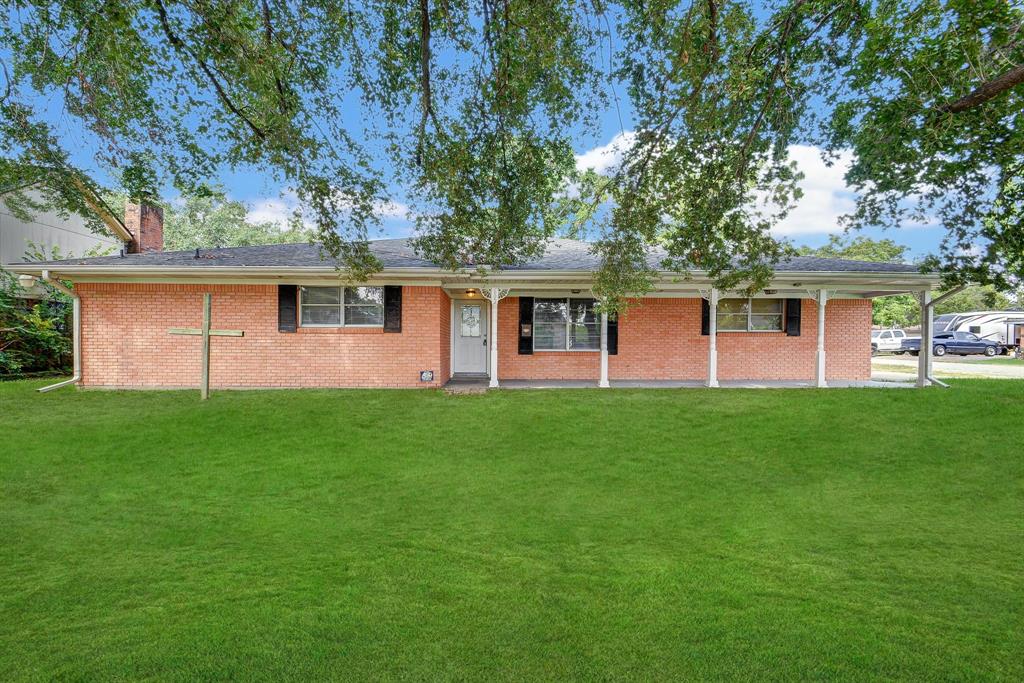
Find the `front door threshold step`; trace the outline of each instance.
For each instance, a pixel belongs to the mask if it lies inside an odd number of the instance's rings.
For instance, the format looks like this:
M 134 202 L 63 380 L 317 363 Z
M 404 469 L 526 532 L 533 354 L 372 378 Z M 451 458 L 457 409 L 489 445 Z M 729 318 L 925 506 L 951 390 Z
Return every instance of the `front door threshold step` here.
M 484 393 L 488 390 L 489 378 L 486 374 L 470 373 L 455 373 L 444 387 L 445 392 L 449 394 L 480 394 Z

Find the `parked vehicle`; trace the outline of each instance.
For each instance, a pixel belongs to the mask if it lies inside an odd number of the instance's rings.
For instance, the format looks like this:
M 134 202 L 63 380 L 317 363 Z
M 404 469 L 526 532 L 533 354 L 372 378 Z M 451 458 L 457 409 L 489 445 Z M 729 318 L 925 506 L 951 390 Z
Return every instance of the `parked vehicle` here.
M 933 353 L 937 358 L 947 354 L 964 355 L 982 354 L 989 357 L 1003 354 L 1007 351 L 1003 345 L 995 341 L 983 339 L 972 333 L 947 331 L 935 333 L 932 338 L 932 345 Z M 903 350 L 914 356 L 919 354 L 921 342 L 921 337 L 907 338 L 903 342 Z
M 936 316 L 933 323 L 935 332 L 964 332 L 976 334 L 983 339 L 994 341 L 1008 348 L 1017 346 L 1021 332 L 1024 327 L 1024 311 L 980 311 L 960 313 L 953 313 Z
M 871 336 L 871 351 L 873 356 L 879 353 L 894 353 L 898 355 L 905 353 L 902 343 L 907 336 L 903 330 L 899 329 L 893 329 L 889 330 L 873 330 Z

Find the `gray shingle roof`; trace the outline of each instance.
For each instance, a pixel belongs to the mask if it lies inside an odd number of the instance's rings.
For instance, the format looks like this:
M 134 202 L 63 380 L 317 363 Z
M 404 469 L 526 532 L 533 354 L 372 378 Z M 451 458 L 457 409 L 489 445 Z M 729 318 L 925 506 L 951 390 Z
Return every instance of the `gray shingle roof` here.
M 201 249 L 197 259 L 195 251 L 156 252 L 43 262 L 34 265 L 55 267 L 73 265 L 152 267 L 156 272 L 162 268 L 203 267 L 262 267 L 295 268 L 332 266 L 333 262 L 314 244 L 278 244 L 261 246 Z M 599 266 L 599 259 L 591 253 L 589 243 L 571 239 L 552 239 L 543 257 L 525 264 L 507 268 L 511 271 L 595 271 Z M 851 272 L 874 273 L 916 273 L 920 268 L 909 264 L 895 264 L 812 257 L 796 257 L 776 265 L 776 270 L 782 272 Z M 371 250 L 381 261 L 385 269 L 406 268 L 433 268 L 435 264 L 417 255 L 408 239 L 384 239 L 369 242 Z M 648 257 L 648 266 L 660 270 L 665 253 L 655 249 Z

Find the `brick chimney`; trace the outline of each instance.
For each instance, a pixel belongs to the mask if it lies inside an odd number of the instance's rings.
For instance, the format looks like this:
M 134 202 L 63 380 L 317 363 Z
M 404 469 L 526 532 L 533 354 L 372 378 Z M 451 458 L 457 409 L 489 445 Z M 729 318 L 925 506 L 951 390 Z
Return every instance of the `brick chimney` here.
M 163 250 L 163 209 L 143 201 L 139 203 L 130 200 L 126 203 L 125 212 L 125 225 L 133 237 L 127 248 L 128 253 L 139 253 Z

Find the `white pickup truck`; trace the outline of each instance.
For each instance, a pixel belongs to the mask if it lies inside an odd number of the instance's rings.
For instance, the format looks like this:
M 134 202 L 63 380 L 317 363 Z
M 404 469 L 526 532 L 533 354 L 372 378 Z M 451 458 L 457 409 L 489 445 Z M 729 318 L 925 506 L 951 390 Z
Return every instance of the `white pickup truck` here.
M 902 329 L 891 329 L 887 330 L 873 330 L 871 337 L 871 352 L 873 356 L 879 353 L 893 353 L 901 356 L 905 351 L 902 347 L 903 340 L 907 337 L 905 333 Z

